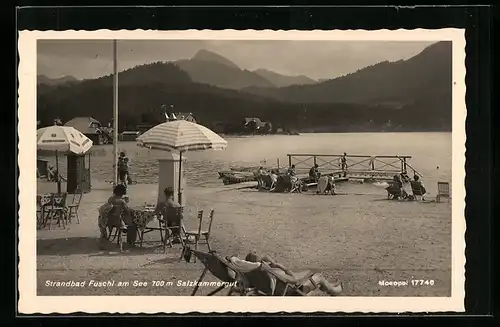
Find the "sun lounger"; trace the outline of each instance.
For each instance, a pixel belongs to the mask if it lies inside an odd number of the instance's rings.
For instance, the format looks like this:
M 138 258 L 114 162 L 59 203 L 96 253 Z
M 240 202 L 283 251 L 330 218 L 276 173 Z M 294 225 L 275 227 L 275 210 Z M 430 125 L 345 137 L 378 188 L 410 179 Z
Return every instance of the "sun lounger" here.
M 204 265 L 204 269 L 196 284 L 191 296 L 195 295 L 207 272 L 209 271 L 217 278 L 226 284 L 219 287 L 208 294 L 208 296 L 214 295 L 228 286 L 226 285 L 231 285 L 227 295 L 231 295 L 234 293 L 244 296 L 303 296 L 308 295 L 300 289 L 302 289 L 302 285 L 311 279 L 315 272 L 310 271 L 303 275 L 300 279 L 292 281 L 279 274 L 265 263 L 255 263 L 242 260 L 236 261 L 230 258 L 225 258 L 219 255 L 214 250 L 207 253 L 191 249 L 187 246 L 183 252 L 186 261 L 190 262 L 190 256 L 195 255 L 198 259 Z
M 277 180 L 276 185 L 274 189 L 274 192 L 278 192 L 301 193 L 303 189 L 302 181 L 298 178 L 294 178 L 294 180 L 292 180 L 292 176 L 288 175 L 280 175 Z
M 258 182 L 258 185 L 259 189 L 267 190 L 268 191 L 272 191 L 274 188 L 275 184 L 270 174 L 267 175 L 259 175 L 256 177 Z
M 402 198 L 403 195 L 402 190 L 402 189 L 398 187 L 393 184 L 391 184 L 386 188 L 387 194 L 387 198 L 396 200 Z

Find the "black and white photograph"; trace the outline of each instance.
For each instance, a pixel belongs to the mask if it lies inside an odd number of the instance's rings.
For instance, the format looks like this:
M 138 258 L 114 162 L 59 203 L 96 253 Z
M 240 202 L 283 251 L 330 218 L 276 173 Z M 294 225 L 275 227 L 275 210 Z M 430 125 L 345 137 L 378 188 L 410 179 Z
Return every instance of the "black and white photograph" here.
M 464 298 L 465 230 L 465 42 L 463 29 L 438 30 L 358 31 L 200 31 L 164 32 L 136 31 L 20 32 L 19 101 L 20 229 L 20 305 L 27 312 L 112 312 L 239 311 L 257 310 L 334 311 L 462 311 Z M 165 307 L 158 298 L 176 296 Z M 268 297 L 273 296 L 293 298 L 293 302 Z

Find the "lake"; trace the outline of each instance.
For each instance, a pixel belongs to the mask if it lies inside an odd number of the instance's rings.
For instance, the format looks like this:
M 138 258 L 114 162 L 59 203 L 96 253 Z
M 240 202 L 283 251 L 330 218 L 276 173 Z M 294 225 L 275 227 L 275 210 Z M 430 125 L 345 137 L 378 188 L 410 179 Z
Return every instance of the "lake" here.
M 229 144 L 225 151 L 212 151 L 190 152 L 186 153 L 188 160 L 186 167 L 186 174 L 190 185 L 198 185 L 223 184 L 218 178 L 217 171 L 230 168 L 232 166 L 254 166 L 263 165 L 269 167 L 276 167 L 278 158 L 282 167 L 288 165 L 287 153 L 330 154 L 341 154 L 345 152 L 352 155 L 410 155 L 409 164 L 424 176 L 425 185 L 435 184 L 440 180 L 451 182 L 452 160 L 452 133 L 333 133 L 315 134 L 311 133 L 294 136 L 286 135 L 253 136 L 243 137 L 225 137 Z M 138 147 L 135 142 L 124 142 L 119 144 L 120 151 L 125 151 L 130 159 L 133 179 L 140 183 L 157 183 L 158 164 L 157 160 L 164 156 L 165 152 L 147 149 Z M 95 154 L 91 157 L 92 179 L 105 180 L 112 180 L 113 145 L 103 145 L 92 148 Z M 64 175 L 66 171 L 66 162 L 63 157 L 60 161 L 60 170 Z M 50 158 L 50 162 L 54 163 L 54 159 Z

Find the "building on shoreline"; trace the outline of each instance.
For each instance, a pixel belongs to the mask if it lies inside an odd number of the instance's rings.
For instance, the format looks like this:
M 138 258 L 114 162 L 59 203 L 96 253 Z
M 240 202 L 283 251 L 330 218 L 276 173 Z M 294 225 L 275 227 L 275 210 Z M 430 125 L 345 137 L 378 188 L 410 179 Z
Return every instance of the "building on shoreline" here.
M 106 127 L 102 126 L 100 122 L 95 119 L 91 117 L 76 117 L 65 123 L 64 126 L 69 126 L 75 128 L 87 137 L 92 140 L 94 145 L 99 145 L 103 144 L 112 143 L 112 130 L 108 130 Z

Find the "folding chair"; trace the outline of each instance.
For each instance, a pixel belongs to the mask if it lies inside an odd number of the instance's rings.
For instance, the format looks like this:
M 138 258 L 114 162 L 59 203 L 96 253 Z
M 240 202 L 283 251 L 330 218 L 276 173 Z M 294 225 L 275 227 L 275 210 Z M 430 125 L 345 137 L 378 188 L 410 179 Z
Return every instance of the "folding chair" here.
M 392 199 L 397 200 L 403 197 L 402 189 L 398 187 L 393 184 L 389 185 L 391 186 L 386 187 L 387 195 L 387 199 Z
M 316 283 L 312 277 L 317 273 L 313 271 L 309 271 L 301 278 L 292 282 L 275 273 L 271 267 L 267 264 L 265 262 L 261 262 L 261 271 L 265 272 L 274 277 L 276 281 L 276 285 L 272 293 L 273 294 L 267 294 L 265 295 L 282 296 L 307 296 L 308 292 L 307 293 L 302 290 L 302 286 L 307 282 L 310 281 L 316 290 L 320 286 L 316 284 Z M 249 283 L 257 283 L 250 278 L 249 278 Z
M 207 253 L 195 250 L 191 250 L 189 246 L 185 246 L 183 251 L 184 255 L 184 259 L 188 262 L 190 261 L 191 255 L 194 255 L 199 261 L 203 263 L 204 269 L 199 277 L 193 290 L 191 296 L 196 295 L 197 291 L 203 280 L 207 272 L 210 272 L 213 276 L 217 278 L 221 281 L 227 283 L 235 283 L 236 280 L 230 273 L 231 262 L 224 258 L 219 255 L 214 251 Z M 219 292 L 228 286 L 223 285 L 218 287 L 214 290 L 210 292 L 207 296 L 211 296 Z M 233 287 L 231 287 L 226 295 L 230 295 L 234 292 Z
M 303 189 L 302 181 L 296 177 L 295 176 L 295 180 L 290 179 L 291 186 L 290 193 L 302 193 L 302 187 Z
M 450 186 L 448 182 L 438 182 L 438 192 L 436 198 L 436 202 L 440 202 L 441 198 L 442 197 L 446 197 L 450 203 L 450 197 L 451 199 L 450 192 Z
M 76 219 L 78 224 L 80 223 L 78 213 L 79 206 L 82 198 L 83 197 L 83 193 L 81 190 L 79 193 L 75 193 L 73 194 L 71 203 L 67 205 L 68 211 L 68 219 L 71 224 L 72 217 L 75 216 Z
M 197 214 L 198 224 L 198 229 L 195 231 L 191 231 L 185 230 L 184 226 L 182 226 L 183 231 L 185 238 L 185 245 L 190 244 L 190 245 L 194 245 L 195 249 L 196 250 L 197 250 L 199 242 L 202 236 L 202 232 L 203 214 L 203 210 L 199 210 Z M 196 262 L 196 256 L 193 261 Z
M 208 228 L 207 230 L 202 230 L 201 234 L 204 238 L 204 240 L 202 239 L 199 241 L 203 242 L 198 244 L 206 244 L 209 252 L 211 251 L 211 250 L 209 242 L 213 220 L 215 212 L 214 208 L 213 210 L 212 208 L 209 215 L 209 219 Z

